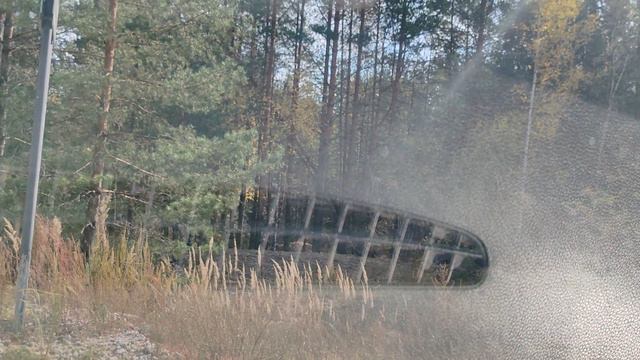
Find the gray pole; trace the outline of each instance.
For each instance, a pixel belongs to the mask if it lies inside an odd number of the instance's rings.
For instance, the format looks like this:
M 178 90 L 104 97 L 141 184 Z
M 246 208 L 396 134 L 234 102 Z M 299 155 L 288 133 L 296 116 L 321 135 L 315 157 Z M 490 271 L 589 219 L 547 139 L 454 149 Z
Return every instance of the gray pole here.
M 23 216 L 22 231 L 22 238 L 20 250 L 20 257 L 17 282 L 15 311 L 16 323 L 18 329 L 22 328 L 24 320 L 26 290 L 28 285 L 34 227 L 36 212 L 38 188 L 41 164 L 47 100 L 52 53 L 55 39 L 55 31 L 57 23 L 59 0 L 42 0 L 41 32 L 38 77 L 32 135 L 32 143 L 30 151 L 29 176 Z

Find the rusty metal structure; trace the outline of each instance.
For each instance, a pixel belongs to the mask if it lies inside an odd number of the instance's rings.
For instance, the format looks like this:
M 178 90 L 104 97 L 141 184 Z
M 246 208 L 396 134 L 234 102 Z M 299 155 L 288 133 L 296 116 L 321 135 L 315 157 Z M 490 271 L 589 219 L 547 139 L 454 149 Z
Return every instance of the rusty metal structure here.
M 271 261 L 292 260 L 299 264 L 318 264 L 330 272 L 339 267 L 357 283 L 366 279 L 369 284 L 390 285 L 436 286 L 478 286 L 485 279 L 489 263 L 487 248 L 477 236 L 461 228 L 439 221 L 412 213 L 384 206 L 365 203 L 357 200 L 308 194 L 298 194 L 283 197 L 278 191 L 271 197 L 265 223 L 252 225 L 249 236 L 245 233 L 229 237 L 228 247 L 245 254 L 245 258 L 253 257 L 253 263 L 258 265 L 258 272 Z

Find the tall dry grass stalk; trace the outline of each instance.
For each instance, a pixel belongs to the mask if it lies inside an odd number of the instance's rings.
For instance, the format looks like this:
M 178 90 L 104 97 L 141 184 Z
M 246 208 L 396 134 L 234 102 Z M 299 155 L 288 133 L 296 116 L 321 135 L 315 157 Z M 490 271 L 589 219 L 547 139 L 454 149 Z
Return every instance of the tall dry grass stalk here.
M 255 269 L 245 267 L 235 251 L 226 252 L 217 258 L 211 253 L 192 247 L 185 269 L 174 268 L 168 261 L 153 262 L 149 245 L 128 241 L 129 235 L 124 233 L 110 244 L 97 244 L 90 262 L 85 260 L 75 240 L 63 238 L 61 224 L 57 219 L 37 218 L 27 318 L 44 347 L 66 333 L 63 324 L 70 319 L 81 324 L 87 337 L 122 327 L 141 329 L 163 348 L 183 354 L 187 359 L 286 358 L 359 359 L 419 358 L 428 353 L 451 354 L 453 358 L 471 358 L 466 354 L 454 354 L 456 344 L 478 336 L 470 325 L 470 334 L 462 335 L 448 330 L 452 321 L 470 321 L 470 319 L 450 319 L 459 307 L 469 306 L 450 292 L 443 292 L 420 301 L 396 301 L 400 306 L 385 306 L 378 292 L 375 302 L 365 272 L 362 283 L 356 283 L 338 266 L 330 271 L 317 263 L 298 265 L 292 259 L 266 260 L 262 267 L 273 266 L 270 279 L 260 278 Z M 14 281 L 20 239 L 11 223 L 4 220 L 0 245 L 0 318 L 10 319 L 14 299 L 11 287 Z M 444 281 L 447 268 L 436 270 L 434 285 Z
M 60 330 L 54 325 L 60 323 L 63 313 L 86 317 L 87 328 L 99 331 L 115 326 L 124 326 L 116 319 L 136 319 L 136 325 L 147 330 L 154 340 L 191 358 L 282 357 L 302 358 L 307 357 L 340 358 L 341 352 L 374 348 L 388 341 L 364 342 L 337 336 L 338 331 L 361 331 L 369 310 L 373 314 L 373 297 L 368 285 L 357 285 L 338 267 L 333 271 L 309 264 L 300 266 L 291 259 L 260 265 L 274 267 L 273 279 L 261 279 L 255 269 L 246 269 L 234 251 L 230 258 L 225 252 L 219 260 L 210 252 L 203 253 L 199 248 L 191 249 L 188 264 L 182 271 L 175 270 L 167 260 L 153 264 L 148 244 L 141 248 L 128 244 L 126 232 L 112 244 L 97 242 L 90 261 L 86 262 L 76 242 L 62 237 L 60 220 L 37 218 L 34 241 L 29 314 L 41 328 L 41 333 L 53 336 Z M 11 223 L 5 220 L 0 250 L 0 283 L 5 290 L 14 282 L 19 245 L 19 239 Z M 368 331 L 380 325 L 366 324 Z
M 3 219 L 2 230 L 0 233 L 0 257 L 3 261 L 0 265 L 0 285 L 6 284 L 6 282 L 14 282 L 16 275 L 15 270 L 17 266 L 20 243 L 19 236 L 11 223 L 7 219 Z
M 352 352 L 354 344 L 335 336 L 339 327 L 355 327 L 363 321 L 366 309 L 372 306 L 372 294 L 367 286 L 356 286 L 339 267 L 328 277 L 329 270 L 307 264 L 301 267 L 292 260 L 272 261 L 274 269 L 274 278 L 269 280 L 259 278 L 256 269 L 238 268 L 238 260 L 236 256 L 229 258 L 223 254 L 219 262 L 214 261 L 211 253 L 205 254 L 196 249 L 192 249 L 184 274 L 188 284 L 180 291 L 172 293 L 164 308 L 145 317 L 153 330 L 152 335 L 162 343 L 190 358 L 257 358 L 341 358 L 343 353 Z

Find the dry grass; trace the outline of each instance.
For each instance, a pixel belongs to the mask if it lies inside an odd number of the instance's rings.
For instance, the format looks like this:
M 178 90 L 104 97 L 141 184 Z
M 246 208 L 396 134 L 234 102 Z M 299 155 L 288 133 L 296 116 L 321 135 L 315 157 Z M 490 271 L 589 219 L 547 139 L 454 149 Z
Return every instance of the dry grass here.
M 39 218 L 36 225 L 31 280 L 32 291 L 28 295 L 28 327 L 44 348 L 58 335 L 71 331 L 63 325 L 70 317 L 80 323 L 87 336 L 121 327 L 134 326 L 141 329 L 165 349 L 188 358 L 386 358 L 395 342 L 380 310 L 374 304 L 373 296 L 366 284 L 357 286 L 339 269 L 330 273 L 319 266 L 300 266 L 288 261 L 274 262 L 275 278 L 268 281 L 259 278 L 255 269 L 245 269 L 234 256 L 215 261 L 213 255 L 192 249 L 188 266 L 179 274 L 166 262 L 152 263 L 148 246 L 141 249 L 127 243 L 125 234 L 114 246 L 99 246 L 95 248 L 90 262 L 86 263 L 75 241 L 62 238 L 60 221 Z M 12 225 L 6 221 L 0 242 L 0 307 L 6 311 L 1 318 L 9 319 L 17 253 L 18 237 Z
M 403 298 L 386 307 L 380 292 L 374 295 L 367 285 L 356 285 L 339 267 L 330 272 L 317 265 L 299 266 L 290 261 L 273 262 L 261 266 L 274 266 L 273 279 L 260 279 L 255 269 L 245 269 L 235 253 L 215 259 L 213 255 L 192 248 L 187 266 L 178 271 L 167 262 L 153 263 L 147 245 L 140 248 L 127 244 L 125 233 L 111 245 L 95 247 L 90 263 L 86 263 L 75 241 L 62 238 L 60 221 L 39 218 L 36 225 L 31 280 L 32 289 L 28 293 L 27 336 L 11 335 L 16 339 L 29 337 L 36 345 L 35 355 L 46 359 L 61 336 L 70 336 L 82 340 L 132 328 L 139 329 L 169 354 L 166 358 L 207 359 L 280 359 L 285 358 L 358 359 L 421 358 L 428 354 L 433 358 L 474 358 L 469 354 L 456 352 L 462 342 L 479 337 L 472 327 L 467 335 L 458 332 L 450 316 L 467 305 L 444 291 L 439 296 L 409 301 Z M 4 335 L 2 329 L 12 318 L 15 272 L 19 239 L 13 226 L 5 221 L 0 243 L 0 338 Z

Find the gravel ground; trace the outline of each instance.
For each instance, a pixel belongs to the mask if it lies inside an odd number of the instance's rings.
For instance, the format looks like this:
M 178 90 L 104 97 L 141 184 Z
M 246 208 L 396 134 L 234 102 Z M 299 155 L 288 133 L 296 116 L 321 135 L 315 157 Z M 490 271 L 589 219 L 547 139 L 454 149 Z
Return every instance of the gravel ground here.
M 171 358 L 158 353 L 156 346 L 143 334 L 137 330 L 126 330 L 117 333 L 90 338 L 74 338 L 68 335 L 56 339 L 51 343 L 42 343 L 35 339 L 31 339 L 17 343 L 4 340 L 0 343 L 0 358 L 11 357 L 16 359 L 20 358 L 69 359 L 132 359 L 145 360 Z
M 111 360 L 130 359 L 139 360 L 180 359 L 184 357 L 179 354 L 166 352 L 150 340 L 141 330 L 130 325 L 125 329 L 119 329 L 105 332 L 98 335 L 93 335 L 86 328 L 86 323 L 77 320 L 67 314 L 59 325 L 58 331 L 64 335 L 49 335 L 46 330 L 39 330 L 35 323 L 26 323 L 24 333 L 18 334 L 11 331 L 3 331 L 10 325 L 0 327 L 0 359 L 56 359 L 106 359 Z M 120 318 L 118 323 L 127 323 L 125 316 L 114 315 L 116 321 Z

